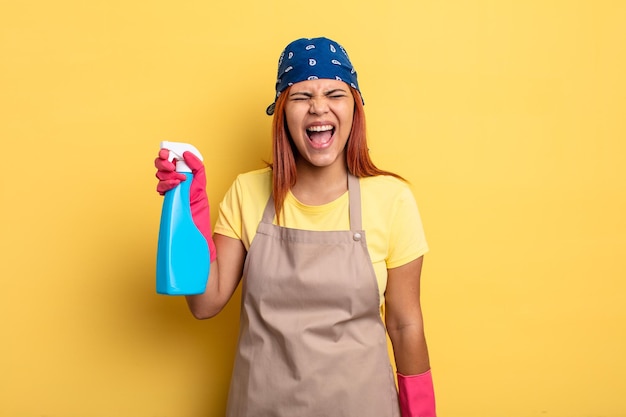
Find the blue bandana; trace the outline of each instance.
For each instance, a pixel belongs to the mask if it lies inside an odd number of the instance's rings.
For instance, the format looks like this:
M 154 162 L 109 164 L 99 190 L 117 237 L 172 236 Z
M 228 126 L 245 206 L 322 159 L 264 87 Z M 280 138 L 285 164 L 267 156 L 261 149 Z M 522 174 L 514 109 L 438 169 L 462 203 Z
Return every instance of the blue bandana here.
M 275 101 L 265 110 L 268 115 L 273 115 L 276 100 L 285 89 L 294 84 L 305 80 L 328 79 L 343 81 L 360 92 L 357 80 L 357 74 L 351 63 L 346 50 L 338 43 L 329 39 L 322 37 L 318 38 L 304 38 L 293 41 L 286 47 L 279 58 Z

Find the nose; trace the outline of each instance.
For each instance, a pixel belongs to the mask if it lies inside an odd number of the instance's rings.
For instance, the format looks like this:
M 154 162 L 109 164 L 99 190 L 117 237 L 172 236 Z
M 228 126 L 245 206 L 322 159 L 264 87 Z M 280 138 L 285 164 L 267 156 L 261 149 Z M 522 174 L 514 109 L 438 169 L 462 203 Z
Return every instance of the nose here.
M 318 115 L 326 113 L 329 110 L 327 98 L 323 96 L 318 96 L 314 97 L 311 97 L 310 102 L 310 106 L 309 113 Z

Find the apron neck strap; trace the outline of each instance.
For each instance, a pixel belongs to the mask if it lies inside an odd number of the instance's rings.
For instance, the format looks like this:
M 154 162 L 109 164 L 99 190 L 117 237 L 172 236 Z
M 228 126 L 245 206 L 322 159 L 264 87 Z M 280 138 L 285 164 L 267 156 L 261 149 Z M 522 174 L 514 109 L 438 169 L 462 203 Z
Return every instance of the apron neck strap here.
M 357 231 L 362 229 L 361 206 L 361 202 L 360 183 L 359 178 L 349 173 L 348 176 L 349 207 L 350 223 L 350 231 Z
M 361 206 L 360 183 L 359 178 L 351 174 L 348 174 L 349 211 L 350 221 L 350 230 L 355 231 L 362 229 Z M 263 214 L 262 222 L 272 224 L 276 213 L 275 211 L 273 195 L 270 195 Z

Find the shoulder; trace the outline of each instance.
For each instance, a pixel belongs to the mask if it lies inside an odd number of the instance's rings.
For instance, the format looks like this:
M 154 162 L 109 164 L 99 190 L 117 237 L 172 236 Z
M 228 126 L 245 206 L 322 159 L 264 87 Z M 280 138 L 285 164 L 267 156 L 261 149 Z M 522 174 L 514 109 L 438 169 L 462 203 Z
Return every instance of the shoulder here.
M 247 250 L 252 240 L 266 204 L 271 193 L 272 181 L 272 173 L 270 167 L 247 172 L 238 175 L 225 195 L 219 206 L 219 216 L 213 231 L 242 241 Z
M 235 182 L 243 185 L 247 185 L 251 186 L 264 184 L 269 183 L 271 184 L 272 176 L 272 170 L 268 167 L 263 168 L 239 174 L 236 179 Z
M 234 181 L 233 186 L 237 193 L 245 195 L 252 195 L 259 198 L 265 197 L 267 198 L 271 192 L 272 186 L 272 171 L 270 167 L 259 169 L 239 174 Z
M 417 203 L 409 184 L 402 180 L 392 176 L 380 175 L 381 176 L 365 177 L 360 179 L 361 189 L 361 198 L 364 214 L 369 213 L 378 216 L 391 217 L 397 215 L 401 212 L 411 213 L 418 212 Z
M 363 196 L 368 196 L 380 198 L 382 197 L 391 199 L 403 196 L 408 197 L 412 197 L 412 193 L 409 185 L 404 181 L 395 177 L 387 175 L 379 175 L 377 176 L 366 177 L 360 178 L 360 182 Z

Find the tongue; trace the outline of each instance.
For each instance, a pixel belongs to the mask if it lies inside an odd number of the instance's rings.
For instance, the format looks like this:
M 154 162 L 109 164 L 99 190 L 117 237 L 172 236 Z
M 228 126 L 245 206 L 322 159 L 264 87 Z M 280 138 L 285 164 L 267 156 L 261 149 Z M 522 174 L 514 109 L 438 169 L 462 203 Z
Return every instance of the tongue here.
M 330 131 L 314 132 L 309 132 L 309 137 L 312 142 L 318 144 L 323 144 L 329 142 L 332 136 L 332 131 L 328 130 Z

